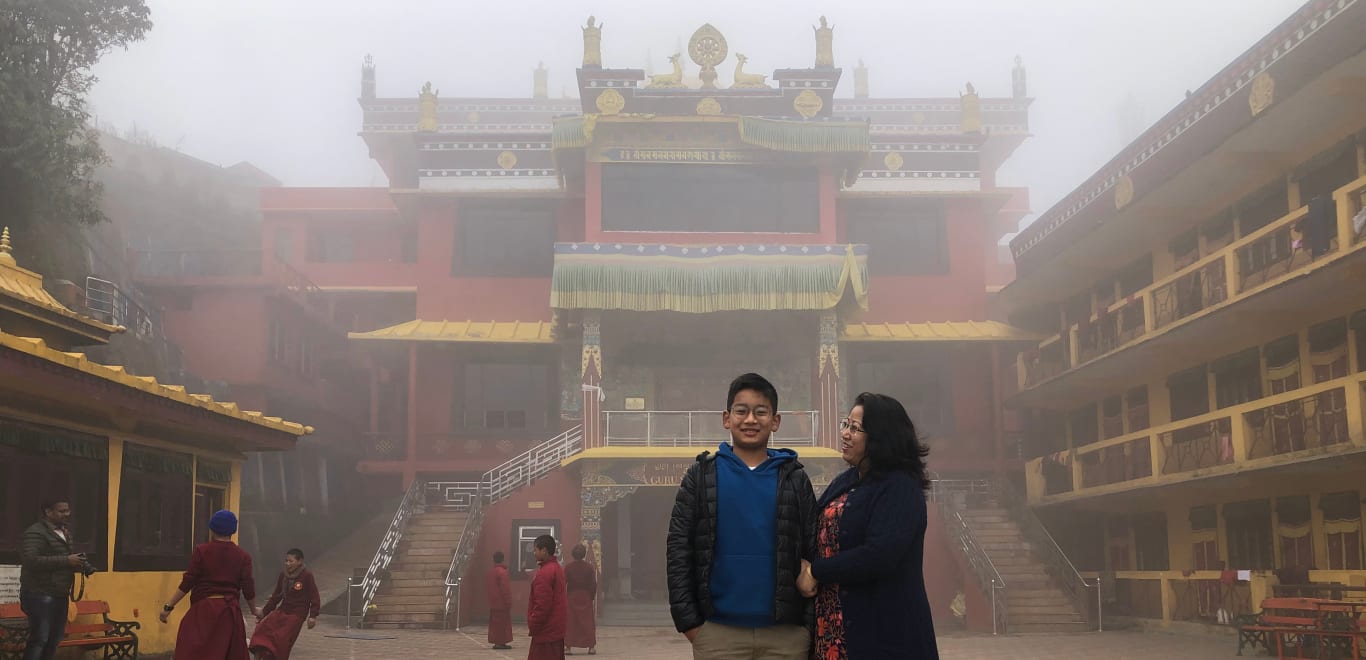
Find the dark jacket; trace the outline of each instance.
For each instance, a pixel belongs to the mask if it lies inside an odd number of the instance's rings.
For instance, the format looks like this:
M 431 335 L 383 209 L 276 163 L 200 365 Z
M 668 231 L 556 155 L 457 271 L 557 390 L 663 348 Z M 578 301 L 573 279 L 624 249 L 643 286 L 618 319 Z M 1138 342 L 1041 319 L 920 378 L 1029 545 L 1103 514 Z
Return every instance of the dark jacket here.
M 932 619 L 923 577 L 923 547 L 927 523 L 926 502 L 922 485 L 910 474 L 899 472 L 860 482 L 856 469 L 850 469 L 835 479 L 821 496 L 818 511 L 843 493 L 849 493 L 839 524 L 839 552 L 830 558 L 812 560 L 812 575 L 822 584 L 838 584 L 847 646 L 849 660 L 875 660 L 894 657 L 910 660 L 937 660 L 938 654 Z
M 43 520 L 28 527 L 23 534 L 20 553 L 21 559 L 21 591 L 64 597 L 68 595 L 73 585 L 75 569 L 69 566 L 67 558 L 73 551 L 70 544 L 57 534 L 53 525 Z
M 704 451 L 686 472 L 679 488 L 669 525 L 667 540 L 667 573 L 671 616 L 678 631 L 684 632 L 702 625 L 714 612 L 711 601 L 710 586 L 717 527 L 717 475 L 714 455 Z M 779 474 L 776 513 L 774 623 L 812 626 L 814 613 L 811 601 L 801 596 L 795 586 L 802 559 L 810 559 L 813 551 L 816 525 L 816 502 L 811 482 L 798 460 L 790 460 L 783 465 Z

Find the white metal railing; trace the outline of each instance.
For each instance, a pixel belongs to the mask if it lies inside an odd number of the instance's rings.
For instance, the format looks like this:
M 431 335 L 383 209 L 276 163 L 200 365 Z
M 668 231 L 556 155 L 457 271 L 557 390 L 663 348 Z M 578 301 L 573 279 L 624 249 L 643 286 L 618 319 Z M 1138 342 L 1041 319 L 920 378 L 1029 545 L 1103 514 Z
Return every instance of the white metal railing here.
M 371 605 L 390 564 L 396 554 L 405 530 L 407 522 L 418 505 L 426 485 L 420 480 L 415 479 L 406 493 L 389 527 L 369 565 L 361 584 L 362 592 L 362 611 L 361 618 L 362 624 L 370 610 Z
M 486 487 L 485 494 L 487 503 L 491 504 L 503 499 L 522 486 L 530 484 L 536 479 L 559 467 L 564 459 L 579 453 L 583 448 L 583 426 L 577 426 L 522 453 L 485 473 L 481 481 Z
M 992 611 L 992 634 L 996 635 L 1008 632 L 1008 604 L 1003 592 L 1007 591 L 1007 585 L 988 555 L 979 545 L 960 511 L 969 505 L 969 500 L 982 496 L 991 497 L 994 489 L 988 480 L 950 480 L 936 479 L 931 482 L 930 500 L 938 504 L 940 513 L 946 528 L 957 547 L 963 554 L 978 581 L 980 587 L 990 599 Z
M 721 427 L 721 411 L 604 411 L 604 441 L 607 446 L 632 447 L 667 447 L 714 446 L 727 435 Z M 781 429 L 772 435 L 771 444 L 783 447 L 817 447 L 819 434 L 819 417 L 817 411 L 781 411 Z
M 477 491 L 467 507 L 468 514 L 445 578 L 445 592 L 443 626 L 448 628 L 453 603 L 455 608 L 456 630 L 460 630 L 460 609 L 461 587 L 464 574 L 474 553 L 482 526 L 484 512 L 482 492 Z

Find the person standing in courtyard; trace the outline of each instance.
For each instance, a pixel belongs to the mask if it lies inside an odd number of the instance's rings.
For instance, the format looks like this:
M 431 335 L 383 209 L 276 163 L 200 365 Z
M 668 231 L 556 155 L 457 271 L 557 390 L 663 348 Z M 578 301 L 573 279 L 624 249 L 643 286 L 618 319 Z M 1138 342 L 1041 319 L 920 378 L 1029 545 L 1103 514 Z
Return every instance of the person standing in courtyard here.
M 509 573 L 504 563 L 504 552 L 496 551 L 493 555 L 493 567 L 487 578 L 487 594 L 489 605 L 489 618 L 487 640 L 497 650 L 511 649 L 510 643 L 513 639 L 513 631 L 511 617 L 512 598 Z
M 531 585 L 527 619 L 531 640 L 527 660 L 562 660 L 565 656 L 565 639 L 567 624 L 566 584 L 564 571 L 556 557 L 556 540 L 548 535 L 541 535 L 534 540 L 534 556 L 539 565 Z
M 583 543 L 574 547 L 571 553 L 573 558 L 564 568 L 567 583 L 568 623 L 565 641 L 566 654 L 572 654 L 572 648 L 587 648 L 590 655 L 596 654 L 596 635 L 594 606 L 597 587 L 597 580 L 594 566 L 585 561 L 587 550 Z
M 249 656 L 245 626 L 239 603 L 239 593 L 246 600 L 251 613 L 261 617 L 261 610 L 256 607 L 251 557 L 231 540 L 237 529 L 237 518 L 231 511 L 221 510 L 213 514 L 208 524 L 211 540 L 195 547 L 178 590 L 163 607 L 158 618 L 164 625 L 177 604 L 188 594 L 191 601 L 190 609 L 180 623 L 174 651 L 174 660 L 248 660 Z
M 689 639 L 695 660 L 720 660 L 734 658 L 777 660 L 805 660 L 809 656 L 813 603 L 798 591 L 797 578 L 803 562 L 810 559 L 814 545 L 816 501 L 810 480 L 792 449 L 769 449 L 770 436 L 780 428 L 777 390 L 761 375 L 747 372 L 731 382 L 721 423 L 731 436 L 730 443 L 722 443 L 715 454 L 704 452 L 686 471 L 676 497 L 667 534 L 667 570 L 670 610 L 676 629 Z
M 262 614 L 252 635 L 249 648 L 256 656 L 257 660 L 288 660 L 292 649 L 305 623 L 310 630 L 315 627 L 320 610 L 320 596 L 313 574 L 304 566 L 304 555 L 302 550 L 295 548 L 287 551 L 284 562 L 284 569 L 279 576 L 274 590 L 262 610 Z
M 69 605 L 68 600 L 74 582 L 74 574 L 86 564 L 85 556 L 73 552 L 71 534 L 67 524 L 71 515 L 70 503 L 64 500 L 42 502 L 41 507 L 43 519 L 29 526 L 23 533 L 20 550 L 20 605 L 28 621 L 28 636 L 22 660 L 52 660 L 64 636 Z
M 818 503 L 819 519 L 815 558 L 804 562 L 798 584 L 803 594 L 816 598 L 815 657 L 819 660 L 876 660 L 895 657 L 910 660 L 937 660 L 939 656 L 923 574 L 923 549 L 927 523 L 925 491 L 929 484 L 925 461 L 928 451 L 917 436 L 915 427 L 901 403 L 888 395 L 861 393 L 840 426 L 844 459 L 851 467 L 829 484 Z

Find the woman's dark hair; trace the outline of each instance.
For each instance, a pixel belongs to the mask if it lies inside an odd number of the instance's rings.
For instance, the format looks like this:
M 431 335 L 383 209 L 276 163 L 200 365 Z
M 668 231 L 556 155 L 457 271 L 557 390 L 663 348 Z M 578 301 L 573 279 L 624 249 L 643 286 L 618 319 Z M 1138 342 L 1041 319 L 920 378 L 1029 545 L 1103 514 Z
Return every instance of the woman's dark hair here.
M 925 489 L 929 487 L 925 459 L 930 451 L 921 442 L 914 425 L 902 404 L 894 398 L 883 394 L 864 392 L 856 397 L 853 406 L 863 408 L 862 426 L 865 433 L 865 458 L 868 476 L 876 477 L 894 472 L 906 472 L 916 478 Z
M 582 543 L 574 547 L 571 552 L 573 558 L 577 560 L 584 560 L 586 556 L 587 552 L 585 547 Z

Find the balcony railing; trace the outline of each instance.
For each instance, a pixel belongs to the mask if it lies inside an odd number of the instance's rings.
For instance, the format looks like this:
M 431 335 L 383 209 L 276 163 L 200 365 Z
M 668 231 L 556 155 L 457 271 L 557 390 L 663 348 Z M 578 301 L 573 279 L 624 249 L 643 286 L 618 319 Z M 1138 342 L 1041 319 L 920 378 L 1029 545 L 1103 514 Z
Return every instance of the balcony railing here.
M 1333 195 L 1336 214 L 1336 230 L 1330 240 L 1314 234 L 1327 228 L 1310 226 L 1306 221 L 1308 207 L 1300 207 L 1262 228 L 1231 243 L 1122 300 L 1110 304 L 1084 324 L 1076 324 L 1040 343 L 1037 350 L 1023 353 L 1017 366 L 1020 384 L 1026 389 L 1097 358 L 1125 348 L 1162 329 L 1177 325 L 1213 307 L 1251 295 L 1300 271 L 1306 265 L 1345 254 L 1344 246 L 1359 247 L 1366 238 L 1366 176 L 1338 189 Z
M 721 411 L 608 411 L 603 413 L 605 442 L 607 446 L 624 447 L 714 447 L 727 435 L 720 425 Z M 772 435 L 771 444 L 781 447 L 816 447 L 819 429 L 817 411 L 785 411 L 781 413 L 781 429 Z
M 1160 482 L 1168 477 L 1183 478 L 1196 471 L 1206 471 L 1208 475 L 1277 464 L 1287 457 L 1311 458 L 1330 452 L 1366 448 L 1366 423 L 1366 372 L 1361 372 L 1186 419 L 1131 433 L 1075 449 L 1075 453 L 1065 450 L 1028 461 L 1026 473 L 1028 500 L 1033 504 L 1055 496 L 1086 496 L 1088 491 L 1111 492 L 1120 484 L 1141 485 Z
M 245 279 L 266 277 L 268 282 L 274 284 L 278 291 L 310 311 L 330 319 L 331 315 L 321 289 L 309 280 L 304 274 L 274 255 L 265 255 L 259 250 L 174 250 L 135 252 L 135 272 L 139 278 L 169 281 L 208 278 L 232 278 Z

